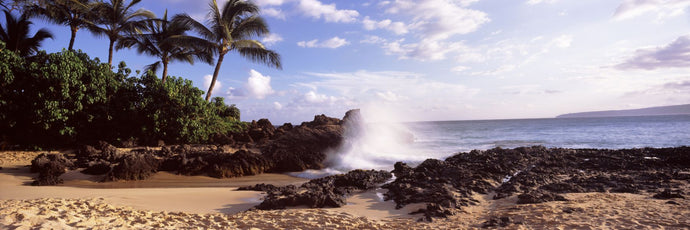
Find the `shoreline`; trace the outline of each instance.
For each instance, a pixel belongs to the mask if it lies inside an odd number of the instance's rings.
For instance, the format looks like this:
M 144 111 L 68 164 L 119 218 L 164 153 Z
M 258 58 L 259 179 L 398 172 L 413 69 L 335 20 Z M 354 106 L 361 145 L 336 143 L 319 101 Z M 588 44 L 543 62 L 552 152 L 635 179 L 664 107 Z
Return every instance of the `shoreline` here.
M 690 201 L 683 199 L 660 200 L 650 198 L 654 193 L 644 192 L 639 194 L 602 192 L 570 193 L 561 194 L 569 201 L 553 201 L 535 204 L 517 204 L 517 195 L 494 200 L 495 193 L 472 195 L 478 204 L 464 207 L 458 214 L 428 222 L 416 222 L 424 215 L 408 213 L 424 207 L 424 203 L 408 205 L 396 210 L 394 201 L 382 201 L 379 195 L 387 190 L 382 188 L 352 195 L 347 199 L 347 204 L 339 208 L 321 208 L 291 207 L 281 210 L 249 210 L 261 202 L 262 192 L 248 191 L 236 191 L 237 186 L 256 183 L 297 184 L 308 180 L 281 174 L 263 174 L 236 178 L 220 179 L 203 176 L 181 176 L 166 172 L 158 172 L 146 181 L 93 183 L 91 176 L 72 171 L 61 176 L 66 184 L 55 186 L 29 186 L 36 173 L 29 173 L 27 160 L 36 156 L 38 152 L 0 152 L 2 162 L 0 173 L 0 216 L 0 228 L 34 227 L 55 228 L 136 228 L 186 229 L 199 227 L 213 229 L 233 228 L 248 229 L 253 227 L 265 229 L 286 228 L 320 229 L 326 228 L 403 229 L 457 229 L 480 228 L 484 226 L 504 227 L 513 229 L 558 228 L 679 228 L 690 227 L 690 221 L 685 217 L 690 216 Z M 690 187 L 686 181 L 682 187 L 687 192 Z M 215 182 L 221 182 L 221 187 L 208 185 Z

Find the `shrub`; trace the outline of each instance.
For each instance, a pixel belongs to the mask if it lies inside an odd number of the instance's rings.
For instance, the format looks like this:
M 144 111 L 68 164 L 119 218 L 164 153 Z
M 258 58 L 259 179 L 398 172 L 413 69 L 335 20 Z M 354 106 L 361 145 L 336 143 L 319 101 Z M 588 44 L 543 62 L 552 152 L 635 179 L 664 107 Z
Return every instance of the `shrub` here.
M 216 98 L 211 102 L 207 102 L 201 97 L 204 92 L 193 86 L 191 81 L 178 77 L 171 77 L 164 84 L 152 72 L 147 72 L 139 77 L 130 77 L 131 70 L 122 62 L 116 72 L 111 71 L 108 65 L 81 52 L 64 50 L 58 53 L 48 54 L 43 51 L 32 57 L 22 58 L 15 53 L 2 48 L 0 43 L 0 134 L 17 144 L 28 146 L 34 145 L 55 147 L 76 144 L 94 143 L 100 140 L 113 141 L 128 139 L 137 139 L 145 143 L 154 143 L 158 140 L 163 140 L 167 143 L 206 143 L 215 134 L 233 132 L 246 128 L 239 120 L 241 112 L 233 105 L 227 107 L 221 98 Z

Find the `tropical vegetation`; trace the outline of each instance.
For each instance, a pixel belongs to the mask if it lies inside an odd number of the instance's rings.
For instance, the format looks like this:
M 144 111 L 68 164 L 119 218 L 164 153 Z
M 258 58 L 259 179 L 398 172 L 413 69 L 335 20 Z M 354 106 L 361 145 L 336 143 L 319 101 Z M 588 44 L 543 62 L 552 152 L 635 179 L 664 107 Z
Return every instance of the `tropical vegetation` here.
M 106 36 L 109 40 L 109 49 L 108 64 L 112 67 L 112 61 L 115 45 L 123 36 L 123 34 L 139 33 L 145 29 L 146 24 L 146 20 L 155 18 L 155 16 L 152 12 L 143 9 L 133 10 L 134 5 L 142 1 L 140 0 L 133 0 L 128 3 L 124 0 L 111 0 L 107 2 L 98 2 L 93 6 L 93 10 L 99 17 L 95 20 L 89 23 L 89 30 L 98 35 Z
M 16 17 L 7 10 L 3 10 L 5 17 L 5 26 L 0 25 L 0 40 L 6 44 L 6 49 L 16 52 L 21 56 L 28 56 L 37 52 L 43 40 L 53 37 L 52 33 L 44 29 L 38 30 L 34 35 L 30 35 L 30 31 L 32 23 L 29 19 L 29 15 L 25 13 L 18 17 Z
M 159 20 L 149 20 L 145 22 L 145 29 L 149 32 L 143 33 L 131 33 L 121 38 L 118 43 L 116 48 L 120 49 L 135 46 L 138 53 L 142 53 L 159 58 L 161 60 L 147 66 L 146 70 L 151 70 L 155 73 L 162 63 L 163 67 L 162 82 L 166 81 L 168 65 L 171 61 L 183 61 L 194 65 L 194 60 L 200 60 L 206 63 L 211 64 L 213 60 L 212 54 L 199 47 L 194 43 L 190 43 L 190 37 L 186 33 L 190 28 L 176 21 L 168 22 L 167 9 L 163 18 Z
M 226 2 L 222 9 L 219 8 L 216 0 L 211 0 L 209 14 L 211 23 L 207 26 L 195 20 L 187 14 L 181 14 L 174 17 L 173 21 L 187 25 L 201 35 L 202 39 L 194 39 L 194 43 L 205 48 L 208 51 L 218 56 L 211 83 L 205 97 L 206 101 L 209 101 L 219 73 L 225 55 L 232 51 L 237 51 L 240 55 L 253 61 L 263 63 L 279 69 L 282 68 L 281 62 L 279 54 L 266 48 L 262 43 L 252 38 L 270 33 L 267 24 L 259 14 L 259 7 L 254 2 L 239 0 L 230 0 Z
M 40 17 L 56 24 L 70 26 L 71 35 L 68 47 L 68 50 L 73 50 L 74 44 L 78 30 L 90 25 L 90 22 L 95 19 L 93 8 L 95 4 L 90 0 L 55 0 L 51 1 L 47 1 L 41 6 L 37 5 L 32 5 L 26 10 L 27 14 L 37 17 Z
M 222 97 L 209 98 L 225 55 L 233 51 L 250 60 L 281 69 L 280 56 L 255 39 L 269 32 L 265 21 L 258 15 L 259 7 L 249 1 L 229 0 L 221 10 L 216 1 L 211 0 L 211 19 L 208 27 L 185 14 L 179 14 L 169 21 L 167 11 L 161 19 L 149 11 L 133 7 L 142 0 L 19 0 L 11 2 L 0 0 L 6 20 L 0 27 L 0 134 L 1 140 L 24 146 L 68 146 L 105 140 L 110 142 L 135 141 L 141 144 L 152 144 L 162 140 L 168 143 L 200 143 L 213 142 L 215 138 L 241 131 L 247 124 L 240 122 L 240 110 L 233 105 L 226 105 Z M 212 85 L 203 98 L 204 91 L 193 86 L 191 81 L 178 77 L 169 76 L 167 69 L 169 62 L 181 61 L 193 64 L 195 60 L 211 64 L 217 56 Z M 67 49 L 57 53 L 48 53 L 40 50 L 41 42 L 53 35 L 42 28 L 32 35 L 31 18 L 40 18 L 59 25 L 69 26 L 71 34 Z M 108 63 L 103 63 L 97 58 L 92 58 L 80 50 L 74 50 L 76 35 L 81 28 L 109 39 Z M 159 58 L 158 62 L 151 64 L 142 72 L 133 73 L 123 62 L 114 69 L 112 63 L 114 49 L 135 48 L 139 53 Z M 160 79 L 156 77 L 155 72 L 162 65 L 163 71 Z M 19 10 L 19 16 L 14 16 L 13 10 Z
M 153 144 L 160 140 L 170 143 L 203 143 L 211 141 L 215 134 L 226 134 L 239 131 L 239 111 L 234 105 L 228 106 L 219 98 L 210 103 L 201 98 L 203 91 L 193 86 L 191 81 L 172 76 L 165 84 L 150 71 L 138 76 L 131 76 L 131 72 L 123 62 L 118 66 L 117 71 L 111 71 L 109 65 L 88 57 L 84 52 L 64 50 L 58 53 L 48 54 L 42 51 L 32 57 L 21 57 L 17 53 L 3 48 L 0 55 L 0 135 L 16 144 L 46 146 L 67 146 L 79 143 L 94 143 L 100 140 L 115 142 L 133 139 L 142 144 Z

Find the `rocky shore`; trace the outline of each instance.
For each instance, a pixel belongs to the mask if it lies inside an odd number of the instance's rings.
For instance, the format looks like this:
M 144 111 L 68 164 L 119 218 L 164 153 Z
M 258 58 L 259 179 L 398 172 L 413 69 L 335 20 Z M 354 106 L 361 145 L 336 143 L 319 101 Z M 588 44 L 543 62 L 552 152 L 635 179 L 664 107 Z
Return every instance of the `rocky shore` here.
M 410 214 L 421 214 L 420 220 L 431 221 L 453 217 L 482 204 L 488 200 L 515 199 L 515 204 L 537 204 L 547 202 L 567 202 L 569 194 L 605 193 L 610 194 L 635 194 L 653 199 L 668 200 L 667 205 L 680 205 L 678 201 L 687 198 L 690 181 L 690 147 L 625 149 L 616 150 L 600 149 L 569 149 L 535 146 L 510 149 L 499 148 L 458 153 L 445 159 L 429 159 L 422 162 L 396 162 L 391 172 L 370 170 L 354 170 L 344 174 L 315 179 L 300 185 L 277 186 L 266 184 L 244 187 L 239 190 L 263 191 L 266 195 L 256 209 L 269 210 L 300 206 L 317 208 L 346 206 L 347 198 L 364 191 L 383 189 L 382 196 L 385 201 L 393 201 L 398 209 L 413 205 L 417 207 Z M 145 180 L 161 170 L 183 175 L 200 175 L 220 178 L 239 177 L 264 173 L 280 173 L 326 168 L 328 154 L 343 144 L 346 133 L 358 130 L 347 130 L 362 124 L 358 109 L 348 112 L 342 120 L 319 115 L 312 121 L 295 126 L 288 124 L 276 128 L 267 120 L 253 122 L 248 132 L 225 138 L 225 144 L 212 146 L 164 146 L 160 148 L 136 148 L 126 152 L 105 142 L 95 146 L 85 146 L 71 154 L 41 154 L 32 161 L 31 171 L 39 174 L 32 185 L 53 185 L 61 183 L 60 175 L 68 169 L 79 170 L 86 174 L 97 175 L 101 181 Z M 482 223 L 487 227 L 522 223 L 507 216 L 495 216 Z M 562 212 L 577 213 L 579 208 L 566 208 Z
M 81 169 L 83 173 L 93 175 L 103 175 L 101 181 L 136 180 L 145 180 L 158 171 L 169 171 L 184 175 L 204 175 L 218 178 L 239 177 L 269 172 L 273 173 L 294 172 L 309 169 L 324 169 L 327 155 L 341 145 L 347 128 L 355 126 L 348 123 L 361 122 L 359 110 L 352 110 L 347 112 L 343 119 L 331 118 L 324 115 L 315 116 L 313 121 L 294 126 L 288 123 L 276 128 L 268 120 L 264 119 L 252 123 L 246 132 L 227 137 L 217 137 L 219 145 L 193 145 L 163 146 L 159 148 L 135 148 L 125 151 L 105 142 L 101 142 L 96 146 L 85 145 L 71 154 L 41 154 L 32 161 L 32 172 L 40 173 L 33 185 L 54 185 L 62 183 L 58 178 L 68 169 Z

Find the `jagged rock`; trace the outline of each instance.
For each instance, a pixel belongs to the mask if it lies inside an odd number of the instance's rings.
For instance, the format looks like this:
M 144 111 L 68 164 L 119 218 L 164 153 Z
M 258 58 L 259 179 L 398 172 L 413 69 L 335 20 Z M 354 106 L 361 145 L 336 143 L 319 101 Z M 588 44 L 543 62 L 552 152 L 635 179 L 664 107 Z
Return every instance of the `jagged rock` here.
M 571 214 L 575 212 L 584 212 L 584 210 L 585 209 L 581 208 L 566 207 L 561 210 L 565 213 Z
M 32 185 L 38 186 L 49 185 L 55 185 L 63 183 L 63 180 L 58 177 L 63 174 L 64 174 L 67 169 L 73 165 L 71 161 L 66 158 L 63 154 L 48 154 L 44 153 L 37 156 L 32 162 L 31 166 L 30 171 L 35 173 L 38 172 L 39 174 L 37 178 L 33 181 Z
M 665 189 L 665 190 L 654 195 L 653 198 L 658 199 L 668 199 L 677 198 L 684 199 L 684 197 L 682 194 L 683 192 L 679 190 L 675 190 L 673 191 L 670 189 Z
M 75 155 L 76 159 L 75 166 L 79 168 L 86 168 L 90 166 L 91 162 L 102 160 L 107 161 L 112 163 L 121 157 L 124 153 L 117 150 L 115 146 L 109 144 L 103 141 L 99 141 L 97 147 L 85 145 L 76 151 Z
M 92 175 L 99 175 L 109 173 L 112 168 L 112 167 L 111 163 L 103 160 L 99 160 L 99 161 L 90 162 L 88 167 L 86 169 L 82 170 L 82 173 Z
M 138 146 L 138 142 L 136 138 L 130 138 L 123 140 L 119 141 L 119 146 L 123 148 L 132 148 Z
M 568 200 L 564 197 L 560 195 L 554 193 L 546 192 L 539 190 L 537 191 L 532 191 L 518 195 L 518 199 L 517 204 L 530 204 L 547 202 L 552 201 L 566 201 Z
M 385 171 L 368 170 L 353 170 L 346 174 L 342 174 L 311 180 L 298 187 L 291 185 L 280 187 L 276 187 L 269 185 L 259 185 L 247 187 L 245 189 L 259 190 L 268 192 L 263 202 L 255 208 L 267 210 L 274 209 L 283 209 L 289 206 L 296 206 L 305 205 L 313 208 L 332 207 L 340 207 L 345 204 L 346 199 L 345 196 L 355 192 L 369 190 L 386 181 L 392 177 L 390 173 Z
M 212 177 L 221 178 L 235 177 L 260 174 L 272 167 L 271 162 L 264 158 L 262 155 L 243 150 L 231 154 L 221 153 L 189 153 L 184 155 L 176 162 L 178 164 L 177 169 L 179 174 L 186 175 L 207 175 Z M 174 164 L 176 163 L 165 162 L 164 164 Z
M 143 180 L 148 178 L 158 171 L 160 160 L 155 157 L 154 155 L 149 153 L 137 154 L 130 153 L 123 156 L 117 160 L 115 165 L 109 173 L 105 176 L 104 181 L 133 180 Z
M 277 137 L 277 135 L 281 135 L 287 132 L 288 132 L 294 128 L 292 124 L 290 123 L 284 123 L 283 125 L 277 128 L 275 133 Z
M 482 224 L 482 228 L 501 227 L 503 228 L 508 226 L 512 223 L 512 219 L 509 217 L 498 217 L 492 216 L 486 221 Z
M 390 190 L 384 195 L 387 200 L 394 199 L 397 208 L 413 203 L 427 203 L 427 208 L 419 210 L 427 220 L 436 217 L 445 217 L 466 205 L 477 203 L 470 197 L 475 193 L 497 192 L 494 199 L 499 199 L 517 194 L 520 203 L 546 202 L 565 199 L 557 193 L 588 192 L 615 192 L 636 193 L 664 188 L 680 188 L 678 181 L 690 179 L 690 174 L 680 172 L 687 171 L 689 163 L 685 161 L 690 155 L 690 147 L 651 149 L 653 148 L 612 150 L 580 149 L 549 149 L 540 146 L 511 149 L 496 148 L 484 151 L 472 151 L 452 156 L 443 161 L 430 159 L 413 168 L 401 162 L 395 164 L 393 172 L 397 178 L 394 182 L 383 186 Z
M 291 129 L 266 145 L 261 147 L 261 151 L 265 158 L 270 159 L 274 162 L 274 167 L 269 170 L 272 172 L 289 172 L 302 171 L 308 169 L 322 169 L 328 152 L 338 147 L 341 143 L 343 139 L 343 128 L 340 124 L 340 120 L 335 118 L 329 118 L 323 115 L 319 115 L 311 122 L 306 122 L 301 125 Z
M 239 187 L 237 190 L 240 191 L 264 191 L 262 192 L 272 191 L 278 189 L 278 187 L 274 185 L 270 184 L 260 183 L 262 184 L 258 184 L 250 186 Z
M 303 122 L 300 126 L 316 127 L 320 126 L 339 125 L 341 124 L 341 120 L 334 118 L 329 117 L 323 114 L 315 116 L 313 121 L 309 122 Z

